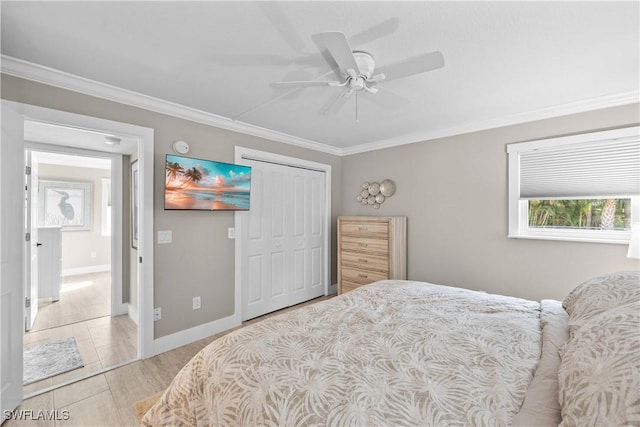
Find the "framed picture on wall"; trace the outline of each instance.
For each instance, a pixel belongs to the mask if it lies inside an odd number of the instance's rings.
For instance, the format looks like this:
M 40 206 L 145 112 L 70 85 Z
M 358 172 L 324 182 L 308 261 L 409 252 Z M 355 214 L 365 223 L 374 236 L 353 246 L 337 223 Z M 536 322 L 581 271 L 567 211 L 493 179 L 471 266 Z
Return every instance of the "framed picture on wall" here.
M 40 226 L 61 226 L 63 231 L 91 231 L 93 214 L 92 183 L 88 182 L 73 182 L 61 181 L 39 180 L 39 193 L 38 222 Z
M 132 246 L 135 250 L 138 248 L 139 226 L 139 175 L 138 160 L 131 163 L 131 238 Z

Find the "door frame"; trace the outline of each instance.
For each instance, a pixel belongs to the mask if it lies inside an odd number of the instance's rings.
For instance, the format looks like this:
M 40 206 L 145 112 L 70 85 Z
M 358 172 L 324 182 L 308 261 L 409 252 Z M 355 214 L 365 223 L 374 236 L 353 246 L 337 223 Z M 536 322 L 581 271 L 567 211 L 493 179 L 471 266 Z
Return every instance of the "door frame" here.
M 25 233 L 29 233 L 29 241 L 25 238 L 23 250 L 24 272 L 24 287 L 25 297 L 30 299 L 30 304 L 27 306 L 25 298 L 25 331 L 30 331 L 33 327 L 38 314 L 39 306 L 38 300 L 40 287 L 39 282 L 38 254 L 39 250 L 38 228 L 35 224 L 33 216 L 34 208 L 33 200 L 34 190 L 37 194 L 37 183 L 34 179 L 34 170 L 37 171 L 38 167 L 34 167 L 32 152 L 25 149 L 24 152 L 25 165 L 28 170 L 25 170 L 25 213 L 24 217 L 25 221 L 24 225 Z
M 325 219 L 324 226 L 326 231 L 323 244 L 324 248 L 324 263 L 323 267 L 325 271 L 324 282 L 324 292 L 325 296 L 329 294 L 329 283 L 331 279 L 331 171 L 331 165 L 273 153 L 239 146 L 235 146 L 235 164 L 242 164 L 242 160 L 252 160 L 318 171 L 325 173 Z M 242 317 L 242 293 L 243 289 L 242 276 L 242 243 L 243 239 L 242 216 L 249 213 L 236 210 L 234 214 L 235 240 L 235 285 L 234 308 L 234 317 L 240 324 Z
M 154 247 L 153 232 L 153 195 L 154 187 L 153 183 L 154 161 L 154 130 L 150 128 L 57 110 L 6 100 L 2 100 L 2 109 L 10 109 L 18 113 L 22 119 L 99 132 L 110 133 L 128 136 L 137 139 L 137 152 L 140 175 L 139 201 L 140 205 L 138 258 L 141 264 L 138 270 L 138 311 L 139 315 L 138 356 L 142 358 L 147 358 L 156 354 L 154 346 L 153 317 L 153 272 Z M 10 214 L 22 223 L 23 207 L 21 203 Z M 19 149 L 21 158 L 13 160 L 21 165 L 24 163 L 24 144 Z M 23 195 L 22 179 L 15 181 L 15 185 L 20 187 Z M 24 245 L 20 242 L 20 249 Z
M 3 243 L 0 247 L 0 302 L 1 306 L 0 327 L 1 335 L 0 346 L 0 401 L 2 413 L 1 424 L 9 415 L 4 411 L 11 411 L 22 401 L 23 395 L 22 375 L 23 370 L 24 300 L 24 178 L 24 150 L 21 142 L 24 133 L 20 113 L 3 101 L 1 105 L 2 137 L 0 144 L 0 187 L 2 195 L 0 199 L 0 239 Z
M 64 154 L 74 156 L 108 159 L 111 161 L 110 175 L 112 192 L 112 208 L 114 212 L 121 212 L 123 205 L 123 179 L 122 154 L 84 149 L 65 146 L 24 141 L 24 149 L 33 152 L 44 152 Z M 111 268 L 110 272 L 111 282 L 110 289 L 111 299 L 110 316 L 128 314 L 128 304 L 122 303 L 123 251 L 123 223 L 121 215 L 112 215 L 110 243 Z M 137 323 L 139 319 L 133 319 Z

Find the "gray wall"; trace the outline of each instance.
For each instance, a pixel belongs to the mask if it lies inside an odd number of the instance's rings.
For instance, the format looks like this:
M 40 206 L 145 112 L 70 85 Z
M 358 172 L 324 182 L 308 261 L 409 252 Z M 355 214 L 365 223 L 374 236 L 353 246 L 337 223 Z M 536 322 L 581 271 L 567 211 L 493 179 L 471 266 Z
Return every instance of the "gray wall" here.
M 618 270 L 640 268 L 638 261 L 626 258 L 627 246 L 623 245 L 507 239 L 507 165 L 506 144 L 511 143 L 638 124 L 640 111 L 637 104 L 434 140 L 344 157 L 342 165 L 342 196 L 341 215 L 404 215 L 408 217 L 408 278 L 533 299 L 553 298 L 561 299 L 580 282 L 596 275 Z M 377 210 L 359 204 L 355 199 L 364 181 L 380 181 L 385 178 L 394 179 L 398 191 Z
M 187 140 L 191 145 L 190 156 L 233 163 L 235 145 L 262 150 L 332 165 L 332 218 L 337 217 L 340 199 L 341 161 L 339 157 L 209 126 L 61 89 L 2 74 L 2 98 L 14 101 L 153 128 L 155 137 L 154 182 L 154 230 L 173 230 L 173 244 L 156 245 L 154 257 L 154 307 L 162 306 L 162 320 L 155 322 L 154 334 L 156 338 L 229 316 L 233 313 L 234 283 L 234 241 L 227 239 L 227 228 L 234 226 L 234 213 L 228 212 L 164 211 L 163 206 L 163 194 L 165 154 L 173 152 L 171 146 L 174 140 Z M 202 310 L 192 311 L 192 296 L 202 296 Z M 332 264 L 331 283 L 336 283 L 336 267 Z M 332 242 L 331 260 L 335 259 L 335 242 Z M 335 235 L 335 218 L 332 222 L 331 235 Z

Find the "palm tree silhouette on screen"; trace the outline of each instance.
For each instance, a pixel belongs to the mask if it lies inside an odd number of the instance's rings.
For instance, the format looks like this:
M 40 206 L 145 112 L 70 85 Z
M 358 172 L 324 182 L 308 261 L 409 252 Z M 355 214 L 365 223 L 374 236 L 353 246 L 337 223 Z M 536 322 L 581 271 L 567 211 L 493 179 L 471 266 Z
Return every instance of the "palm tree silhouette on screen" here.
M 202 173 L 199 170 L 194 167 L 192 167 L 185 172 L 184 175 L 186 179 L 185 181 L 185 185 L 187 185 L 191 183 L 196 183 L 203 179 Z

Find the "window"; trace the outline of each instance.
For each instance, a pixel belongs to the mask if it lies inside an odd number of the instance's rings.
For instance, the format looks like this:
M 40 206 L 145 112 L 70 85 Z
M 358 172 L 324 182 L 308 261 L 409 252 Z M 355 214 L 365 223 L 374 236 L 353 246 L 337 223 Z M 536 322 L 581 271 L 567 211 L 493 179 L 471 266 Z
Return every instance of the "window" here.
M 622 129 L 512 144 L 507 146 L 509 165 L 509 237 L 621 243 L 629 243 L 631 224 L 640 221 L 640 126 Z

